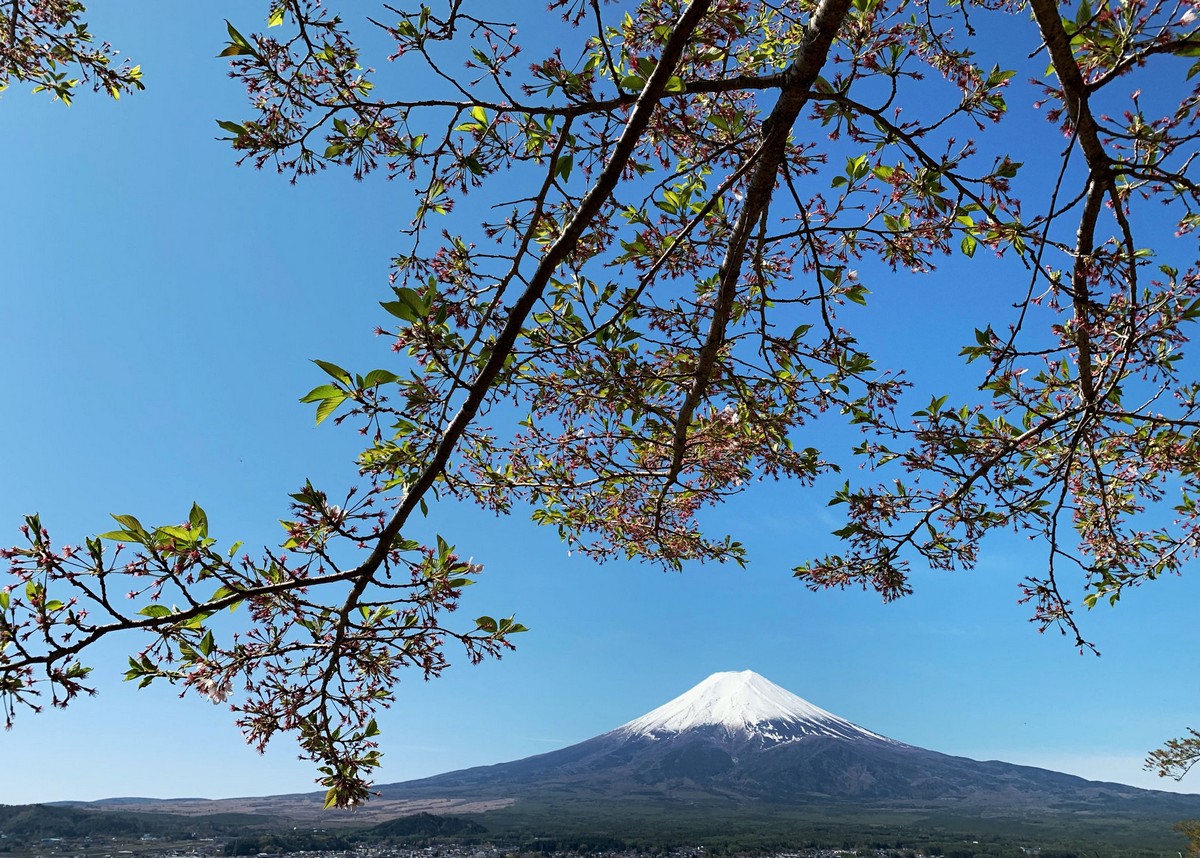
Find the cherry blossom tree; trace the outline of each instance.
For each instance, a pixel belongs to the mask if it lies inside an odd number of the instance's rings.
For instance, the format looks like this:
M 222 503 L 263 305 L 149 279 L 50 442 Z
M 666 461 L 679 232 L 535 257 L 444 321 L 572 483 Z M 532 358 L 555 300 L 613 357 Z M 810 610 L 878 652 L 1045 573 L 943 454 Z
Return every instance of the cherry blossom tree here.
M 198 506 L 184 523 L 152 526 L 120 514 L 116 531 L 63 546 L 31 515 L 0 595 L 0 696 L 9 722 L 18 708 L 65 704 L 88 689 L 88 648 L 112 634 L 143 635 L 126 678 L 169 681 L 216 701 L 231 701 L 249 740 L 260 747 L 281 731 L 295 732 L 337 806 L 363 801 L 378 757 L 374 712 L 390 703 L 401 670 L 440 674 L 455 644 L 473 661 L 501 654 L 523 628 L 510 617 L 450 624 L 460 593 L 480 569 L 441 539 L 427 546 L 409 537 L 411 517 L 447 497 L 505 513 L 519 506 L 588 556 L 640 558 L 675 569 L 690 561 L 744 562 L 736 535 L 706 533 L 697 516 L 767 476 L 805 486 L 854 462 L 867 468 L 831 499 L 845 514 L 841 552 L 803 562 L 794 573 L 809 588 L 864 586 L 891 600 L 909 593 L 910 566 L 971 568 L 988 533 L 1016 529 L 1041 539 L 1046 569 L 1021 584 L 1036 623 L 1090 649 L 1061 584 L 1082 581 L 1085 609 L 1185 565 L 1200 540 L 1200 388 L 1183 356 L 1191 325 L 1200 315 L 1196 242 L 1200 32 L 1197 0 L 951 0 L 551 0 L 578 42 L 528 58 L 524 24 L 480 0 L 380 7 L 357 23 L 350 4 L 273 0 L 260 34 L 230 26 L 225 51 L 251 102 L 247 119 L 219 122 L 241 161 L 298 179 L 327 168 L 392 177 L 415 201 L 383 312 L 396 357 L 384 368 L 354 371 L 320 359 L 327 381 L 306 395 L 319 421 L 348 422 L 364 432 L 360 487 L 337 500 L 308 483 L 293 495 L 285 543 L 252 556 L 218 542 Z M 1002 288 L 1012 311 L 977 330 L 961 356 L 978 373 L 975 391 L 938 391 L 912 415 L 905 367 L 877 367 L 848 322 L 848 308 L 871 302 L 860 268 L 932 273 L 942 257 L 988 253 L 1006 262 Z M 79 2 L 16 0 L 0 9 L 2 81 L 29 81 L 65 100 L 80 80 L 115 95 L 141 86 L 137 71 L 91 45 Z M 1023 189 L 1004 128 L 1034 121 L 1061 131 L 1047 182 Z M 1200 756 L 1196 733 L 1153 754 L 1150 764 L 1179 776 Z M 861 436 L 850 457 L 813 446 L 814 426 L 843 423 Z M 996 25 L 1021 28 L 1028 43 L 1002 48 L 1013 69 L 983 61 Z M 387 90 L 394 68 L 428 83 L 417 96 Z M 391 56 L 363 57 L 362 34 L 391 43 Z M 216 612 L 242 605 L 240 630 L 229 634 Z M 1018 91 L 1029 50 L 1040 73 Z
M 9 0 L 0 9 L 0 92 L 13 81 L 33 83 L 33 92 L 48 91 L 57 99 L 69 104 L 76 88 L 83 82 L 118 99 L 123 92 L 142 90 L 140 67 L 114 63 L 115 54 L 107 42 L 96 46 L 88 25 L 83 19 L 84 5 L 76 0 Z

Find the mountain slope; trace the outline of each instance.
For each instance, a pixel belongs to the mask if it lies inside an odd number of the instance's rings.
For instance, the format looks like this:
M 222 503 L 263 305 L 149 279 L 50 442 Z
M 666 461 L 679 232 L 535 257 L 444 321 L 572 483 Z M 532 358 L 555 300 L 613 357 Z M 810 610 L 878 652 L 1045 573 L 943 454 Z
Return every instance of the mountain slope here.
M 1092 782 L 1066 774 L 1000 762 L 980 762 L 914 747 L 872 732 L 824 710 L 748 671 L 715 674 L 684 694 L 610 732 L 560 750 L 499 765 L 475 768 L 378 788 L 383 797 L 507 798 L 564 801 L 637 796 L 690 801 L 758 801 L 781 804 L 845 802 L 878 804 L 945 803 L 999 810 L 1098 810 L 1145 811 L 1175 817 L 1200 815 L 1200 797 L 1139 789 L 1119 784 Z

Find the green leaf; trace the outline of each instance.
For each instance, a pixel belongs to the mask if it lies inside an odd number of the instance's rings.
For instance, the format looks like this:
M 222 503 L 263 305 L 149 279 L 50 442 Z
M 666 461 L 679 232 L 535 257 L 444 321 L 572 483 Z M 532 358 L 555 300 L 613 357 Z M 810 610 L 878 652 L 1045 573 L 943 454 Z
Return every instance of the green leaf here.
M 213 594 L 208 601 L 213 602 L 217 601 L 231 595 L 235 595 L 238 591 L 226 586 L 220 586 Z
M 135 517 L 128 515 L 112 515 L 111 517 L 122 525 L 123 529 L 101 534 L 99 538 L 147 545 L 150 540 L 150 535 Z
M 415 323 L 418 319 L 407 306 L 397 301 L 380 302 L 380 306 L 392 315 L 406 322 Z
M 141 539 L 138 534 L 125 530 L 115 530 L 99 534 L 97 538 L 127 543 L 141 543 Z
M 283 24 L 285 7 L 281 5 L 271 10 L 268 19 L 268 27 L 275 27 Z
M 212 616 L 213 612 L 202 612 L 191 617 L 181 623 L 180 628 L 191 629 L 202 629 L 205 621 Z
M 568 180 L 573 166 L 573 156 L 568 153 L 559 157 L 555 167 L 555 173 L 564 180 Z
M 164 606 L 159 604 L 152 604 L 141 609 L 138 613 L 145 616 L 153 618 L 159 618 L 166 617 L 171 615 L 171 610 Z
M 174 525 L 167 525 L 156 529 L 156 536 L 167 537 L 171 539 L 189 543 L 195 541 L 197 535 L 183 527 Z
M 363 381 L 363 387 L 368 388 L 374 387 L 383 384 L 394 383 L 400 378 L 394 373 L 381 369 L 376 369 L 369 371 Z
M 208 521 L 206 513 L 194 502 L 189 514 L 189 522 L 194 532 L 201 538 L 206 537 L 208 533 Z
M 345 398 L 344 396 L 336 399 L 332 398 L 326 399 L 319 404 L 316 411 L 316 424 L 319 425 L 341 405 Z
M 344 398 L 346 394 L 342 389 L 334 385 L 328 384 L 317 386 L 299 400 L 301 402 L 318 402 L 340 397 Z
M 426 314 L 425 308 L 416 292 L 410 288 L 401 287 L 394 290 L 397 300 L 392 302 L 380 302 L 381 306 L 392 315 L 406 322 L 415 323 Z
M 226 20 L 227 31 L 233 44 L 245 47 L 249 47 L 249 41 L 234 27 L 230 21 Z
M 996 176 L 1004 178 L 1014 178 L 1023 162 L 1015 162 L 1010 160 L 1006 157 L 998 167 L 996 171 Z
M 230 44 L 217 57 L 245 55 L 254 55 L 255 53 L 248 40 L 238 32 L 228 20 L 226 20 L 227 28 L 230 38 Z
M 351 383 L 351 376 L 348 371 L 332 363 L 316 359 L 312 361 L 314 363 L 336 380 L 348 385 Z
M 111 517 L 126 528 L 137 533 L 146 534 L 145 529 L 136 517 L 129 515 L 112 515 Z
M 845 297 L 852 302 L 865 306 L 867 303 L 867 296 L 869 292 L 866 288 L 860 285 L 856 285 L 845 292 Z

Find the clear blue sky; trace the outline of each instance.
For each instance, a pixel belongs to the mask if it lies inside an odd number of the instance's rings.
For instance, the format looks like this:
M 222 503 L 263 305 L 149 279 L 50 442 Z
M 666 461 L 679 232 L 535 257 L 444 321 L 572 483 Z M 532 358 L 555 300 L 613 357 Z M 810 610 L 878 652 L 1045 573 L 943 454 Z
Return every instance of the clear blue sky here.
M 0 435 L 0 530 L 13 545 L 22 514 L 37 511 L 59 541 L 109 529 L 108 512 L 128 512 L 158 524 L 182 520 L 194 499 L 204 505 L 220 538 L 275 545 L 287 497 L 307 477 L 332 488 L 352 481 L 358 436 L 314 421 L 298 397 L 321 381 L 314 356 L 365 370 L 394 359 L 372 330 L 386 320 L 376 302 L 387 297 L 388 259 L 399 248 L 410 200 L 403 186 L 331 172 L 294 187 L 272 173 L 237 167 L 213 120 L 245 117 L 241 93 L 214 56 L 224 44 L 224 16 L 253 29 L 259 5 L 224 2 L 97 4 L 92 28 L 142 64 L 149 90 L 116 103 L 82 94 L 69 109 L 15 86 L 0 98 L 0 151 L 4 151 L 1 366 L 6 380 Z M 469 508 L 438 508 L 437 530 L 488 567 L 462 610 L 516 615 L 532 630 L 502 662 L 456 666 L 434 684 L 412 676 L 383 718 L 384 783 L 527 756 L 579 741 L 640 715 L 715 671 L 750 668 L 830 711 L 896 739 L 948 753 L 1034 764 L 1102 779 L 1170 789 L 1140 770 L 1143 753 L 1200 720 L 1195 614 L 1200 580 L 1167 578 L 1083 619 L 1104 657 L 1079 656 L 1064 638 L 1038 635 L 1017 603 L 1017 581 L 1043 558 L 1019 537 L 990 542 L 978 569 L 970 574 L 915 573 L 916 595 L 888 607 L 862 592 L 809 594 L 790 578 L 790 567 L 831 547 L 832 517 L 822 494 L 766 483 L 711 517 L 749 545 L 749 569 L 693 568 L 678 576 L 623 562 L 596 567 L 520 516 L 500 520 Z M 220 797 L 310 790 L 314 773 L 284 738 L 262 758 L 243 744 L 227 709 L 156 686 L 140 692 L 118 680 L 134 641 L 109 643 L 94 658 L 100 696 L 39 716 L 22 713 L 13 731 L 0 734 L 0 802 L 15 803 L 128 795 Z M 886 323 L 873 327 L 885 364 L 944 334 L 946 353 L 926 353 L 928 366 L 945 366 L 994 298 L 986 279 L 1003 270 L 983 260 L 921 281 L 873 284 Z M 897 329 L 887 304 L 927 303 L 921 322 Z

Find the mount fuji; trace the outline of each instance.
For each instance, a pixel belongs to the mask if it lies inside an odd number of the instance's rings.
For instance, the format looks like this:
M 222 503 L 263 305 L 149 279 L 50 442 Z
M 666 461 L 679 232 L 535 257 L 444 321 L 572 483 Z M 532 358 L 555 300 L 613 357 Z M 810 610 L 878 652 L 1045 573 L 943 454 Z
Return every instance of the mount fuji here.
M 550 802 L 557 805 L 613 799 L 662 800 L 696 806 L 728 801 L 794 806 L 849 804 L 860 806 L 981 808 L 988 812 L 1125 812 L 1171 817 L 1200 816 L 1200 796 L 1145 790 L 1114 783 L 1102 783 L 1038 768 L 951 756 L 905 744 L 854 724 L 816 706 L 751 671 L 715 673 L 690 690 L 654 710 L 611 731 L 567 748 L 512 762 L 457 771 L 420 780 L 376 787 L 383 799 L 424 798 Z
M 780 843 L 877 839 L 884 832 L 906 831 L 921 838 L 1000 836 L 1092 846 L 1143 848 L 1156 841 L 1173 856 L 1180 845 L 1169 832 L 1175 820 L 1200 818 L 1200 796 L 1146 790 L 997 761 L 981 762 L 912 746 L 865 728 L 818 707 L 750 671 L 716 673 L 677 698 L 606 733 L 552 753 L 375 788 L 377 797 L 355 812 L 322 811 L 323 792 L 236 799 L 115 799 L 93 803 L 66 803 L 84 810 L 158 811 L 193 816 L 252 813 L 297 825 L 361 824 L 417 814 L 417 825 L 430 814 L 468 815 L 495 836 L 525 838 L 591 838 L 714 845 L 735 851 L 776 849 Z M 442 819 L 437 826 L 460 824 Z

